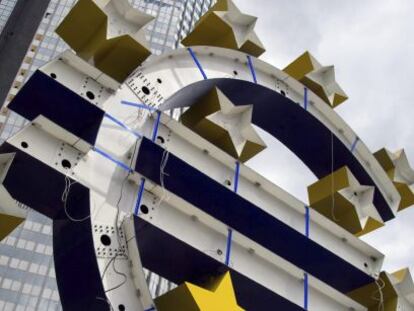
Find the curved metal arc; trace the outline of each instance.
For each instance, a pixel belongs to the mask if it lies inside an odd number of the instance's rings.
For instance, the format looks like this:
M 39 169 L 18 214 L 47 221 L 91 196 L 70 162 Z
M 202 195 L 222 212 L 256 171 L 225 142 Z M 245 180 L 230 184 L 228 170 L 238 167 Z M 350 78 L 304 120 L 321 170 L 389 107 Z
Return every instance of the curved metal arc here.
M 218 78 L 197 82 L 188 86 L 168 99 L 160 109 L 165 110 L 189 107 L 195 104 L 214 87 L 218 87 L 235 105 L 244 105 L 248 103 L 253 105 L 252 123 L 264 130 L 284 144 L 289 149 L 317 176 L 321 178 L 331 173 L 331 161 L 330 154 L 321 151 L 331 149 L 331 131 L 328 127 L 290 99 L 266 87 L 243 80 L 225 79 Z M 355 158 L 354 153 L 334 134 L 334 148 L 337 154 L 334 165 L 335 170 L 347 165 L 362 184 L 375 186 L 377 190 L 380 188 L 370 176 L 365 167 Z M 392 219 L 394 215 L 392 208 L 382 194 L 380 190 L 375 192 L 374 203 L 384 220 Z

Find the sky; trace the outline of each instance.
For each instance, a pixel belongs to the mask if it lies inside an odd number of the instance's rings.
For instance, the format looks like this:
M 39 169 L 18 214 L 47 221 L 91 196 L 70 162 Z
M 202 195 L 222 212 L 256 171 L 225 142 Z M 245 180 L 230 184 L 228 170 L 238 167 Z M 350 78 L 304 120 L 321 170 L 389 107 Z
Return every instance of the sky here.
M 310 51 L 323 65 L 335 65 L 336 79 L 348 95 L 350 99 L 335 110 L 354 130 L 373 153 L 384 147 L 392 151 L 404 148 L 410 161 L 414 166 L 414 103 L 411 99 L 413 95 L 414 51 L 414 17 L 414 0 L 269 0 L 234 0 L 239 8 L 244 12 L 258 17 L 256 31 L 268 51 L 260 58 L 282 69 L 306 50 Z M 398 214 L 396 219 L 387 223 L 385 227 L 362 238 L 386 255 L 384 267 L 389 273 L 409 265 L 414 274 L 414 207 Z M 307 201 L 306 187 L 317 180 L 300 161 L 281 144 L 272 144 L 268 150 L 249 163 L 253 167 L 280 186 L 302 200 Z

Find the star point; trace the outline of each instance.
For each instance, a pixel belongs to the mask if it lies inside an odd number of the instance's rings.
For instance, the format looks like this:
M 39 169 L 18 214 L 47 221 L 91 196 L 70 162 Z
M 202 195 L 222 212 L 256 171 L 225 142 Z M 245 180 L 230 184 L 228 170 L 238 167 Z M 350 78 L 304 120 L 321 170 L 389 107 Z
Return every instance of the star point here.
M 382 219 L 373 203 L 374 193 L 374 188 L 370 186 L 361 185 L 348 168 L 345 166 L 326 176 L 308 187 L 309 203 L 311 208 L 316 210 L 323 215 L 353 234 L 360 236 L 383 226 Z
M 213 144 L 227 153 L 243 162 L 248 160 L 267 147 L 257 132 L 251 123 L 253 110 L 253 105 L 242 105 L 238 106 L 233 104 L 218 88 L 214 88 L 210 93 L 189 109 L 184 113 L 181 119 L 183 124 Z
M 286 67 L 283 71 L 302 83 L 317 95 L 325 102 L 333 108 L 339 105 L 348 99 L 347 95 L 336 81 L 334 66 L 323 66 L 308 52 L 306 52 Z
M 414 284 L 412 276 L 408 268 L 405 268 L 398 271 L 391 273 L 384 271 L 380 272 L 378 279 L 366 285 L 352 291 L 348 293 L 348 296 L 355 300 L 362 305 L 366 307 L 370 310 L 399 310 L 399 305 L 405 305 L 408 301 L 412 301 L 414 296 Z M 385 309 L 381 308 L 385 306 Z
M 145 35 L 144 27 L 156 18 L 133 7 L 128 0 L 95 0 L 104 13 L 108 16 L 108 21 L 107 38 L 110 39 L 117 36 L 128 35 L 138 40 L 144 39 L 141 43 L 149 44 L 142 35 Z
M 122 83 L 136 67 L 151 55 L 149 48 L 149 44 L 145 37 L 144 28 L 153 18 L 153 17 L 139 11 L 131 6 L 127 0 L 79 0 L 57 28 L 56 32 L 76 53 L 81 58 L 89 62 L 104 73 L 118 82 Z M 122 62 L 118 61 L 122 58 Z
M 182 42 L 184 46 L 205 45 L 214 46 L 243 51 L 256 57 L 261 56 L 265 51 L 262 43 L 254 30 L 257 21 L 256 17 L 242 13 L 233 2 L 232 0 L 219 0 L 200 20 L 196 25 L 194 29 Z
M 245 310 L 238 305 L 232 282 L 230 273 L 228 272 L 216 279 L 205 288 L 186 282 L 175 289 L 154 300 L 159 311 L 170 311 L 174 310 L 187 311 L 191 311 L 195 310 L 202 311 L 222 310 L 231 311 L 241 311 Z
M 401 211 L 405 209 L 414 205 L 414 171 L 412 167 L 411 167 L 404 149 L 402 149 L 394 153 L 384 148 L 373 154 L 386 172 L 388 176 L 393 182 L 399 193 L 401 197 L 401 200 L 397 211 Z

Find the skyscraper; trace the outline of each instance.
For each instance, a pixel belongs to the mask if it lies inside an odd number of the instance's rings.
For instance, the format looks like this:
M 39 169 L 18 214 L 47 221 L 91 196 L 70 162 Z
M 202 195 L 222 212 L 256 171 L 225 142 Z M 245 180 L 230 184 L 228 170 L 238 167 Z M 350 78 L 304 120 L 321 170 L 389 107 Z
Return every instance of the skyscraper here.
M 17 0 L 5 0 L 0 2 L 0 33 L 2 32 L 16 4 Z
M 48 6 L 48 1 L 42 1 L 38 2 L 23 0 L 2 0 L 0 3 L 0 62 L 1 66 L 0 93 L 0 105 L 4 102 L 7 97 L 9 90 L 25 56 L 29 46 L 32 41 L 37 28 Z M 4 116 L 1 116 L 0 122 L 4 122 Z
M 54 272 L 51 225 L 48 219 L 34 212 L 30 212 L 27 221 L 0 244 L 0 311 L 42 310 L 61 310 Z M 31 42 L 27 49 L 26 55 L 17 72 L 0 113 L 0 143 L 18 131 L 26 124 L 25 120 L 16 114 L 7 110 L 7 105 L 13 98 L 28 78 L 41 66 L 68 48 L 66 44 L 55 34 L 54 30 L 76 1 L 72 0 L 51 0 Z M 153 55 L 159 55 L 164 51 L 178 47 L 180 41 L 212 4 L 215 0 L 132 0 L 131 2 L 136 8 L 157 17 L 148 27 L 146 36 L 150 43 Z M 0 25 L 9 18 L 17 0 L 0 0 Z M 165 284 L 152 274 L 150 280 L 155 293 L 165 288 Z

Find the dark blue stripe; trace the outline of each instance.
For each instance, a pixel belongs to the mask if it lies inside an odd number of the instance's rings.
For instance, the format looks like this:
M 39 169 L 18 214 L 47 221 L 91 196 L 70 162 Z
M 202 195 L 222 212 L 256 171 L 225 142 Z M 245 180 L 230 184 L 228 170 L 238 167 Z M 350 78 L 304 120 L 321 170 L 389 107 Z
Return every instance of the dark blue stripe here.
M 167 190 L 180 197 L 234 230 L 240 233 L 324 282 L 344 293 L 373 282 L 373 278 L 364 272 L 296 230 L 266 212 L 237 194 L 233 191 L 199 171 L 170 152 L 166 170 L 170 174 L 164 178 L 164 185 Z M 138 173 L 160 185 L 160 164 L 165 150 L 144 137 L 141 143 L 135 168 Z
M 9 153 L 14 154 L 13 159 L 3 180 L 2 184 L 11 196 L 16 200 L 28 206 L 32 209 L 52 219 L 68 220 L 63 208 L 62 195 L 65 188 L 65 175 L 46 164 L 6 142 L 0 147 L 0 154 Z M 84 186 L 80 183 L 74 183 L 74 180 L 70 179 L 72 183 L 69 194 L 67 198 L 67 211 L 74 219 L 85 219 L 89 214 L 89 189 Z
M 92 234 L 93 230 L 90 220 L 79 222 L 74 222 L 70 220 L 53 220 L 53 255 L 59 294 L 63 310 L 80 310 L 103 311 L 109 311 L 108 304 L 97 299 L 97 297 L 107 297 L 102 284 L 101 277 L 97 262 Z M 81 207 L 77 204 L 76 208 Z M 80 235 L 83 238 L 79 239 Z M 89 202 L 87 205 L 89 209 Z
M 35 158 L 5 142 L 0 148 L 0 153 L 13 153 L 14 156 L 3 182 L 4 187 L 14 199 L 26 205 L 53 220 L 53 256 L 60 299 L 63 310 L 77 310 L 108 311 L 108 304 L 103 304 L 95 297 L 105 297 L 105 294 L 96 258 L 92 232 L 91 220 L 86 218 L 90 215 L 90 190 L 79 183 L 74 183 L 71 187 L 66 203 L 66 212 L 75 219 L 86 219 L 82 221 L 73 221 L 68 218 L 64 210 L 62 199 L 62 194 L 65 188 L 65 175 Z
M 135 103 L 127 101 L 121 101 L 121 104 L 131 106 L 138 108 L 144 109 L 148 110 L 152 112 L 156 111 L 157 109 L 141 103 Z
M 303 307 L 299 306 L 231 268 L 225 265 L 223 261 L 219 261 L 155 226 L 141 218 L 135 216 L 134 218 L 136 239 L 143 266 L 147 269 L 176 284 L 180 284 L 187 282 L 204 287 L 207 278 L 222 276 L 224 272 L 230 271 L 237 300 L 239 306 L 248 311 L 278 310 L 283 311 L 304 311 Z M 225 310 L 213 310 L 216 311 L 227 311 Z
M 154 126 L 153 134 L 152 137 L 152 141 L 155 142 L 158 134 L 159 124 L 160 124 L 161 112 L 159 111 L 158 110 L 156 120 Z
M 142 200 L 145 184 L 145 179 L 143 178 L 141 178 L 141 181 L 139 189 L 136 203 L 134 213 L 134 215 L 138 216 L 140 207 Z
M 253 64 L 252 60 L 250 55 L 247 55 L 248 65 L 252 75 L 254 83 L 258 84 L 257 83 L 257 78 L 255 70 Z
M 196 64 L 204 79 L 206 80 L 208 79 L 207 76 L 204 71 L 200 63 L 193 50 L 191 49 L 193 48 L 188 48 L 188 50 L 195 63 Z
M 327 150 L 332 144 L 331 130 L 319 120 L 303 108 L 303 103 L 299 104 L 271 89 L 248 81 L 224 78 L 199 81 L 184 88 L 179 92 L 168 99 L 163 105 L 164 110 L 184 108 L 195 105 L 216 86 L 236 105 L 244 105 L 248 102 L 254 104 L 252 123 L 268 133 L 288 148 L 305 163 L 305 164 L 319 179 L 331 174 L 331 162 L 330 153 L 321 153 L 320 150 Z M 366 169 L 350 150 L 350 144 L 345 144 L 334 135 L 334 147 L 336 151 L 334 170 L 347 165 L 361 184 L 377 187 L 374 193 L 374 204 L 384 221 L 388 221 L 395 217 L 393 210 Z
M 309 290 L 309 286 L 308 275 L 305 271 L 304 276 L 304 306 L 305 310 L 308 310 L 308 306 Z M 310 233 L 310 210 L 308 206 L 305 206 L 305 234 L 309 239 Z
M 27 119 L 32 121 L 41 115 L 91 145 L 95 144 L 98 132 L 104 115 L 104 111 L 81 96 L 77 94 L 54 79 L 42 72 L 37 70 L 30 78 L 9 105 L 8 108 Z

